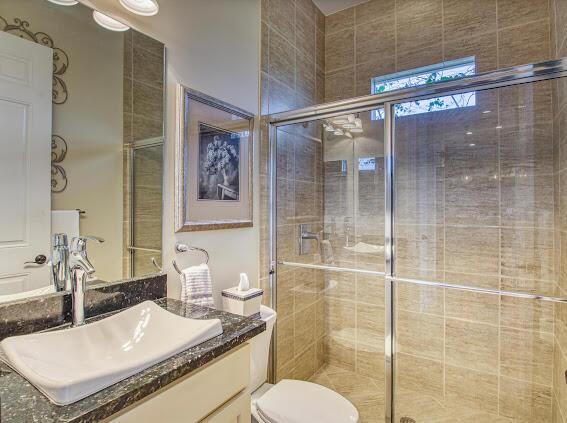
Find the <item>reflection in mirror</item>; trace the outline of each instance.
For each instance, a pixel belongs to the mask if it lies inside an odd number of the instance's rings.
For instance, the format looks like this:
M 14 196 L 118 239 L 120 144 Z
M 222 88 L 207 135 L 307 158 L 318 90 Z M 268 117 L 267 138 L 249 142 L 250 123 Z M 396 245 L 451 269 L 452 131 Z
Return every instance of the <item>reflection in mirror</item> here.
M 158 272 L 151 259 L 161 266 L 164 72 L 164 44 L 131 29 L 120 32 L 104 28 L 95 22 L 92 10 L 81 4 L 62 6 L 46 0 L 3 0 L 0 4 L 0 155 L 0 198 L 4 199 L 0 213 L 0 302 L 9 301 L 68 289 L 73 247 L 82 243 L 72 242 L 77 237 L 93 236 L 103 239 L 104 243 L 86 242 L 86 253 L 95 270 L 86 283 L 90 285 Z

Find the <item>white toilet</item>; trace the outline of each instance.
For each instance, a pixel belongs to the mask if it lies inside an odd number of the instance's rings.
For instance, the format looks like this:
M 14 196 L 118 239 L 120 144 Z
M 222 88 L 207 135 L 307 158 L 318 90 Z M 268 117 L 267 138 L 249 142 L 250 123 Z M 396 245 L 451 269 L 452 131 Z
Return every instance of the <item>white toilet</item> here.
M 317 422 L 334 423 L 359 423 L 359 412 L 350 401 L 332 390 L 317 384 L 298 380 L 283 380 L 274 385 L 266 383 L 270 340 L 276 318 L 276 312 L 268 307 L 262 306 L 260 311 L 262 320 L 266 321 L 266 331 L 251 340 L 251 401 L 252 421 L 256 423 L 313 423 Z

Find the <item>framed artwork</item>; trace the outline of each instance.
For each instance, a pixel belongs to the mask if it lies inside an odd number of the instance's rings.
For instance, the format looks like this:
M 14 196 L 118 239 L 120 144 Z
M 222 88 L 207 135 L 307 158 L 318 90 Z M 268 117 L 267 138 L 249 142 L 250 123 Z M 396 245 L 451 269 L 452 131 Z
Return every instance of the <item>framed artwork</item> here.
M 253 168 L 253 146 L 254 118 L 252 114 L 202 93 L 179 85 L 178 94 L 178 128 L 176 152 L 175 232 L 237 228 L 253 226 L 253 190 L 252 186 Z

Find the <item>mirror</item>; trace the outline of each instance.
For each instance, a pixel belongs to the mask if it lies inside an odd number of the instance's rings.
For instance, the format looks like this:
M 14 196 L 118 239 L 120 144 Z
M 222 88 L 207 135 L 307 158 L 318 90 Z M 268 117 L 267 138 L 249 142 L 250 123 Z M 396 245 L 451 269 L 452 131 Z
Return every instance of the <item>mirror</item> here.
M 164 87 L 164 44 L 131 29 L 112 31 L 96 23 L 91 8 L 66 0 L 3 0 L 0 4 L 0 199 L 0 302 L 63 290 L 69 287 L 52 274 L 57 258 L 53 243 L 54 234 L 66 233 L 68 244 L 77 236 L 92 236 L 104 239 L 103 243 L 87 241 L 88 256 L 96 271 L 89 277 L 89 286 L 157 272 L 161 262 Z

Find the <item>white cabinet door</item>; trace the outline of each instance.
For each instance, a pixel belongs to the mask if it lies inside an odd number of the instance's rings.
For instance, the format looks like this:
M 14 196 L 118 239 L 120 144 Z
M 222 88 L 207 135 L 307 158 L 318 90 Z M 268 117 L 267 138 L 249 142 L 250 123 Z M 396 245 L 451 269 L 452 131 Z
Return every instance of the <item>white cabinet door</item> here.
M 249 394 L 243 393 L 221 407 L 208 417 L 203 419 L 201 423 L 251 423 L 251 398 Z
M 52 69 L 53 51 L 49 48 L 0 31 L 0 295 L 15 293 L 48 285 L 50 281 L 49 265 L 24 265 L 25 261 L 33 261 L 37 255 L 50 256 L 51 191 L 50 182 L 52 111 Z

